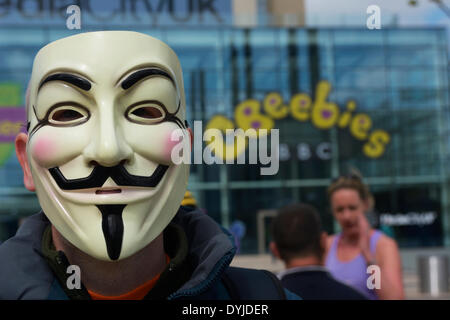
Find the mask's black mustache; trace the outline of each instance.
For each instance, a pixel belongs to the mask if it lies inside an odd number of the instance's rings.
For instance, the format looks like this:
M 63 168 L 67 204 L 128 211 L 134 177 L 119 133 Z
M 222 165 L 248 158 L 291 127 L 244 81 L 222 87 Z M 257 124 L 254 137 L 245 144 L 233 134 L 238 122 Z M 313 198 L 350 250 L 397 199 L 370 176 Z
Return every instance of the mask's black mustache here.
M 119 186 L 156 187 L 161 180 L 168 168 L 166 165 L 158 165 L 156 169 L 151 176 L 147 177 L 143 176 L 138 176 L 128 173 L 123 165 L 120 164 L 113 167 L 96 166 L 93 170 L 90 175 L 84 178 L 72 179 L 66 179 L 58 167 L 51 168 L 48 170 L 60 188 L 64 190 L 71 190 L 93 188 L 97 188 L 102 187 L 106 180 L 111 177 L 115 183 Z

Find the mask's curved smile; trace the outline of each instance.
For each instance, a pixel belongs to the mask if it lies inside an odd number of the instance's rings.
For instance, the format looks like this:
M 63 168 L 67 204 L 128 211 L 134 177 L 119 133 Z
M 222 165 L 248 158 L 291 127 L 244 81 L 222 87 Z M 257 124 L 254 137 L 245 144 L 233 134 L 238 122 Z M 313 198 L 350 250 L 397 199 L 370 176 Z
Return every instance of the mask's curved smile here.
M 131 187 L 156 187 L 162 179 L 169 166 L 159 164 L 153 173 L 149 177 L 133 175 L 128 172 L 122 163 L 112 167 L 105 167 L 97 164 L 89 176 L 82 178 L 70 179 L 66 179 L 58 167 L 53 167 L 48 170 L 57 184 L 62 190 L 84 190 L 96 188 L 95 195 L 99 196 L 104 195 L 118 194 L 122 193 L 121 185 L 125 190 Z M 123 225 L 122 212 L 127 204 L 96 204 L 102 215 L 102 228 L 107 248 L 108 255 L 112 261 L 119 258 L 122 246 L 124 229 Z M 110 177 L 117 185 L 119 187 L 101 187 Z
M 163 177 L 169 166 L 159 164 L 153 173 L 149 177 L 133 175 L 129 173 L 121 163 L 113 167 L 106 167 L 98 165 L 94 168 L 90 175 L 84 178 L 70 179 L 66 179 L 58 167 L 49 168 L 49 171 L 55 181 L 62 190 L 75 190 L 93 188 L 101 188 L 108 178 L 111 177 L 118 186 L 145 187 L 156 187 Z
M 48 178 L 52 183 L 54 190 L 62 196 L 67 201 L 89 205 L 130 204 L 148 200 L 158 193 L 165 177 L 171 175 L 170 166 L 158 164 L 152 173 L 148 176 L 134 175 L 129 173 L 123 164 L 112 167 L 104 167 L 97 164 L 89 175 L 85 177 L 68 179 L 64 175 L 63 170 L 57 167 L 42 170 L 42 174 L 49 177 Z

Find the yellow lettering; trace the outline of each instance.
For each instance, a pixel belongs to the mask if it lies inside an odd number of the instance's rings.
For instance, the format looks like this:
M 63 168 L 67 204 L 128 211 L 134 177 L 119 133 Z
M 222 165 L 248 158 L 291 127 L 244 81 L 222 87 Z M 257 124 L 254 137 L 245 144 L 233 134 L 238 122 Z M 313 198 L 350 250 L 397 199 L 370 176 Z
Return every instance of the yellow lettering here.
M 259 129 L 266 129 L 266 135 L 274 126 L 274 122 L 271 118 L 260 113 L 260 109 L 261 105 L 260 102 L 254 99 L 250 99 L 242 102 L 235 108 L 234 116 L 237 126 L 245 131 L 250 128 L 255 129 L 255 134 L 250 137 L 255 137 L 260 135 Z M 260 134 L 264 134 L 263 130 Z
M 0 134 L 3 135 L 9 135 L 8 128 L 9 121 L 2 121 L 4 122 L 0 122 Z
M 241 153 L 245 151 L 247 144 L 245 137 L 240 131 L 237 131 L 234 136 L 231 143 L 227 143 L 220 135 L 216 135 L 209 138 L 208 139 L 212 141 L 205 146 L 214 151 L 214 154 L 224 160 L 231 160 L 237 158 Z M 227 135 L 227 130 L 231 130 L 235 129 L 234 123 L 229 119 L 222 115 L 217 115 L 211 118 L 206 127 L 206 130 L 211 129 L 216 129 L 220 130 L 223 134 Z
M 11 122 L 7 121 L 2 121 L 4 122 L 0 123 L 0 134 L 5 135 L 10 135 L 11 133 Z
M 310 96 L 304 93 L 300 93 L 293 96 L 290 102 L 290 109 L 292 117 L 298 120 L 303 122 L 309 120 L 310 116 L 311 100 Z
M 339 115 L 339 110 L 338 106 L 334 103 L 328 102 L 326 100 L 331 89 L 331 85 L 326 81 L 320 81 L 317 86 L 316 91 L 316 95 L 312 111 L 312 121 L 315 126 L 320 129 L 328 129 L 334 126 Z
M 359 140 L 368 140 L 363 146 L 363 152 L 367 157 L 376 158 L 383 154 L 386 146 L 390 141 L 390 135 L 385 130 L 375 130 L 369 136 L 369 132 L 372 127 L 372 120 L 368 114 L 360 113 L 353 116 L 356 106 L 356 102 L 352 100 L 347 101 L 345 112 L 341 112 L 337 104 L 327 101 L 332 85 L 326 81 L 320 81 L 317 85 L 314 102 L 307 93 L 299 93 L 293 96 L 288 105 L 283 104 L 283 100 L 280 94 L 276 92 L 267 93 L 262 103 L 266 115 L 261 113 L 261 102 L 255 99 L 248 99 L 235 106 L 234 117 L 237 129 L 243 130 L 236 130 L 233 121 L 221 115 L 214 116 L 209 122 L 206 129 L 213 128 L 218 129 L 227 136 L 227 140 L 217 135 L 212 135 L 212 141 L 207 145 L 225 160 L 237 158 L 247 147 L 248 143 L 247 139 L 255 138 L 262 134 L 267 134 L 274 126 L 274 119 L 284 119 L 289 112 L 294 119 L 303 122 L 311 120 L 314 126 L 320 129 L 329 129 L 336 125 L 341 129 L 349 127 L 350 134 Z M 258 129 L 267 129 L 262 132 Z
M 23 124 L 22 122 L 15 122 L 13 123 L 12 124 L 12 134 L 15 135 L 19 133 Z
M 222 115 L 214 115 L 209 121 L 205 129 L 209 129 L 213 128 L 218 129 L 224 133 L 225 133 L 227 129 L 234 129 L 235 127 L 233 121 Z
M 350 122 L 352 116 L 352 112 L 356 109 L 356 105 L 355 101 L 348 101 L 347 104 L 347 110 L 341 115 L 339 120 L 338 123 L 339 128 L 343 128 L 347 127 Z
M 287 106 L 283 104 L 283 100 L 280 94 L 275 92 L 274 92 L 267 94 L 263 102 L 264 110 L 268 115 L 274 119 L 280 119 L 285 118 L 288 114 L 289 110 Z
M 378 158 L 384 153 L 386 145 L 390 142 L 390 136 L 386 131 L 382 130 L 374 130 L 369 137 L 367 142 L 364 144 L 363 148 L 363 152 L 367 157 L 374 158 Z
M 22 124 L 21 122 L 11 122 L 6 120 L 1 122 L 0 123 L 0 134 L 3 135 L 14 135 L 19 133 L 21 128 Z
M 350 127 L 350 131 L 351 133 L 356 139 L 363 140 L 367 139 L 368 133 L 368 132 L 372 126 L 372 121 L 370 117 L 366 114 L 360 113 L 362 114 L 359 114 L 355 115 L 351 122 Z

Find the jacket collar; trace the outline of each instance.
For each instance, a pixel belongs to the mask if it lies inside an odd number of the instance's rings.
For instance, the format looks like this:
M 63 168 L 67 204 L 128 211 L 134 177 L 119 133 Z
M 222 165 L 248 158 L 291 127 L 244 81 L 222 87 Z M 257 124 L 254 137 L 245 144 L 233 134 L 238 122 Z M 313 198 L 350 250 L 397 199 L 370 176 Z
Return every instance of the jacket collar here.
M 188 211 L 181 207 L 172 222 L 180 226 L 184 231 L 188 240 L 189 246 L 188 259 L 193 269 L 190 279 L 174 293 L 167 298 L 172 299 L 197 295 L 205 291 L 218 281 L 223 271 L 228 267 L 236 252 L 236 248 L 234 244 L 234 239 L 232 235 L 218 224 L 210 217 L 201 211 L 197 210 Z
M 206 290 L 219 280 L 222 273 L 229 265 L 236 251 L 232 236 L 229 232 L 222 228 L 211 218 L 199 210 L 186 211 L 182 206 L 165 232 L 165 248 L 169 255 L 173 258 L 170 264 L 163 272 L 159 281 L 145 298 L 158 298 L 167 297 L 173 299 L 198 295 Z M 56 252 L 49 242 L 49 228 L 45 230 L 42 239 L 42 246 L 40 250 L 60 283 L 66 284 L 67 276 L 64 267 L 68 266 L 67 258 L 60 252 Z M 73 299 L 85 299 L 89 296 L 83 285 L 80 290 L 69 290 L 68 296 Z M 175 278 L 183 282 L 170 282 L 168 286 L 166 281 Z M 174 288 L 171 292 L 169 288 Z

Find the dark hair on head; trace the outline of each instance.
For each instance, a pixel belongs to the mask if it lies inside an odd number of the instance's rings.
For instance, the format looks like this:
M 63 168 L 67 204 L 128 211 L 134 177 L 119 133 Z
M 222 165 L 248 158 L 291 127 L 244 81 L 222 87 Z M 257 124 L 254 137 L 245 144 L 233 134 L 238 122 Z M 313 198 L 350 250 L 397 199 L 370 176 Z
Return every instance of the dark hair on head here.
M 272 222 L 272 237 L 277 247 L 282 260 L 288 261 L 296 257 L 305 257 L 313 255 L 321 259 L 323 254 L 323 250 L 320 243 L 322 229 L 320 217 L 318 211 L 311 205 L 298 203 L 300 204 L 293 204 L 282 207 Z
M 352 189 L 358 192 L 360 198 L 364 201 L 368 200 L 370 196 L 370 192 L 368 186 L 364 184 L 361 174 L 355 169 L 352 169 L 349 174 L 340 176 L 332 181 L 327 190 L 328 197 L 330 200 L 334 192 L 341 189 Z

